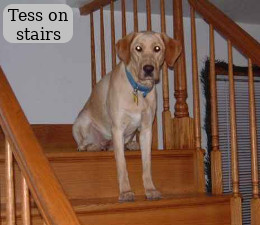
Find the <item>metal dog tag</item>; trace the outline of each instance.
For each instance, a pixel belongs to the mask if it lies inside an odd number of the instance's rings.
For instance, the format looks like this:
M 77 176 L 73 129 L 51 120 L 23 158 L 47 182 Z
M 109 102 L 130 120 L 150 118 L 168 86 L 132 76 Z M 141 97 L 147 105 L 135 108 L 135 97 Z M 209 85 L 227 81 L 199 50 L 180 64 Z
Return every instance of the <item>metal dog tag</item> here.
M 138 105 L 138 91 L 136 88 L 133 92 L 133 98 L 134 102 Z

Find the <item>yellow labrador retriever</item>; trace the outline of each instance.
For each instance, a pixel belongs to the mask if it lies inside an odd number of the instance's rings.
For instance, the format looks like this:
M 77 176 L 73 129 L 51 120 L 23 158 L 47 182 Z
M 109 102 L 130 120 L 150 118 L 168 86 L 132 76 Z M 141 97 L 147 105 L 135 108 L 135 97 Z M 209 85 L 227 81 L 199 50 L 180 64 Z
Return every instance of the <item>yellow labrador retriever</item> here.
M 78 150 L 96 151 L 113 147 L 115 154 L 120 192 L 119 201 L 134 201 L 134 195 L 130 186 L 124 153 L 125 144 L 131 142 L 137 130 L 140 130 L 140 145 L 142 157 L 143 171 L 143 182 L 147 199 L 153 200 L 161 198 L 160 192 L 156 190 L 152 180 L 151 171 L 151 155 L 152 127 L 157 105 L 156 100 L 157 96 L 156 91 L 155 84 L 159 79 L 160 70 L 165 60 L 169 67 L 173 67 L 174 64 L 181 52 L 181 46 L 179 42 L 170 38 L 165 34 L 161 34 L 153 32 L 142 32 L 138 33 L 132 33 L 120 40 L 116 45 L 118 55 L 121 61 L 112 72 L 108 73 L 94 88 L 90 97 L 86 104 L 78 116 L 73 126 L 73 135 L 78 145 Z

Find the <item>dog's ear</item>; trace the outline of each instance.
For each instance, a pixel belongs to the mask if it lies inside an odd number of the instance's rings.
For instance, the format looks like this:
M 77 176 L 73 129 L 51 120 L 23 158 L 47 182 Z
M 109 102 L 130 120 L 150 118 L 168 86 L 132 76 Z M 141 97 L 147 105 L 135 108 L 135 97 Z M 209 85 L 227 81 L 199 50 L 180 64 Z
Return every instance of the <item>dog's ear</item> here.
M 136 34 L 134 31 L 123 38 L 119 40 L 116 44 L 116 50 L 119 58 L 126 64 L 128 64 L 130 60 L 130 46 L 133 40 L 136 35 Z
M 161 37 L 164 43 L 165 47 L 165 60 L 167 64 L 169 67 L 173 67 L 174 65 L 174 64 L 180 55 L 182 50 L 182 47 L 180 41 L 175 40 L 171 38 L 164 33 L 163 34 L 162 32 Z

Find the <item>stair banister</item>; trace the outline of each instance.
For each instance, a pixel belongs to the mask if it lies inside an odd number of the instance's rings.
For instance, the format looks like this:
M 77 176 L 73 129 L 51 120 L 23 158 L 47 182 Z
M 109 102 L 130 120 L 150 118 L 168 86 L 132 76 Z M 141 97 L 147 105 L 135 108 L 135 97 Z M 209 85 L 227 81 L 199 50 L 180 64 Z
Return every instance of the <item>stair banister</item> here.
M 211 92 L 211 116 L 212 121 L 211 125 L 212 135 L 212 155 L 211 159 L 212 179 L 212 190 L 217 194 L 222 192 L 222 183 L 220 186 L 218 181 L 219 173 L 221 170 L 221 152 L 219 151 L 218 134 L 218 126 L 216 105 L 215 65 L 214 48 L 214 31 L 218 32 L 228 41 L 229 77 L 229 87 L 230 91 L 229 95 L 230 101 L 230 123 L 232 166 L 232 176 L 233 196 L 231 199 L 231 225 L 242 225 L 242 213 L 241 197 L 239 191 L 239 179 L 238 154 L 236 129 L 236 112 L 235 95 L 232 53 L 232 48 L 233 46 L 248 58 L 249 66 L 248 74 L 249 80 L 249 98 L 250 120 L 251 148 L 252 166 L 251 165 L 252 175 L 252 191 L 253 193 L 251 201 L 251 224 L 259 224 L 260 220 L 260 212 L 259 214 L 260 200 L 258 190 L 259 188 L 257 155 L 256 124 L 254 86 L 253 63 L 260 66 L 260 44 L 252 37 L 207 0 L 189 0 L 190 5 L 195 9 L 210 26 L 210 47 L 211 51 L 210 64 L 210 74 L 211 84 L 210 88 Z
M 231 41 L 232 45 L 235 47 L 246 56 L 252 59 L 253 63 L 260 66 L 260 44 L 251 36 L 246 32 L 238 25 L 229 18 L 222 12 L 207 0 L 189 0 L 189 3 L 194 7 L 195 11 L 199 13 L 206 22 L 213 25 L 214 29 L 223 35 L 226 39 Z
M 44 154 L 42 149 L 31 128 L 5 76 L 3 71 L 0 66 L 0 122 L 6 138 L 8 141 L 6 146 L 9 150 L 11 149 L 14 156 L 22 173 L 25 178 L 31 193 L 39 209 L 47 224 L 52 225 L 80 225 L 80 224 L 70 204 L 47 159 Z

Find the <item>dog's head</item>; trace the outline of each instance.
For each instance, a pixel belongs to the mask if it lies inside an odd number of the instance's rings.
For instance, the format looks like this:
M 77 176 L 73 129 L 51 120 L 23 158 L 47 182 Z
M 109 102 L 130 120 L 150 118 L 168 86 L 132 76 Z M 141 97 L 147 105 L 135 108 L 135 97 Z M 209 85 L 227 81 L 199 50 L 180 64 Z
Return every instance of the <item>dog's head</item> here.
M 163 33 L 161 34 L 153 32 L 141 32 L 139 33 L 131 33 L 122 39 L 117 42 L 116 46 L 118 55 L 120 59 L 124 62 L 126 66 L 130 67 L 139 82 L 148 85 L 158 82 L 161 67 L 165 61 L 169 67 L 173 67 L 175 62 L 178 58 L 181 52 L 181 46 L 180 42 L 173 39 L 169 37 Z

